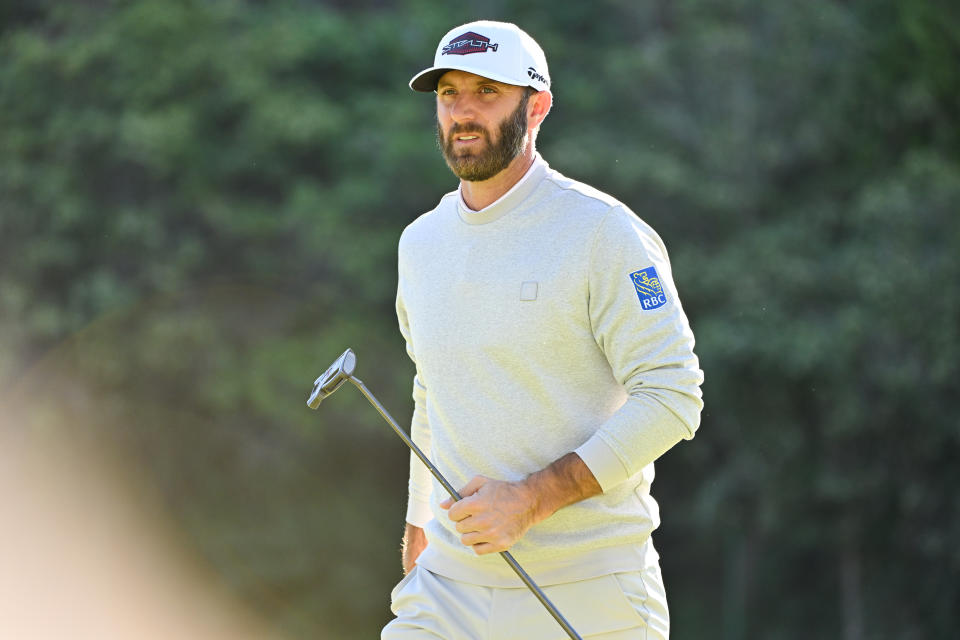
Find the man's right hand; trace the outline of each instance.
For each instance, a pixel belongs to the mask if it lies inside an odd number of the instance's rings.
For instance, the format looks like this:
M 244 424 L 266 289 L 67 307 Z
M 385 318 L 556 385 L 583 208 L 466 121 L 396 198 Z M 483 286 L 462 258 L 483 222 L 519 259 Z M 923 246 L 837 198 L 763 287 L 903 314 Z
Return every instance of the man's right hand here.
M 410 572 L 415 564 L 417 559 L 422 551 L 426 548 L 427 542 L 424 531 L 422 528 L 406 523 L 402 546 L 402 564 L 404 575 Z

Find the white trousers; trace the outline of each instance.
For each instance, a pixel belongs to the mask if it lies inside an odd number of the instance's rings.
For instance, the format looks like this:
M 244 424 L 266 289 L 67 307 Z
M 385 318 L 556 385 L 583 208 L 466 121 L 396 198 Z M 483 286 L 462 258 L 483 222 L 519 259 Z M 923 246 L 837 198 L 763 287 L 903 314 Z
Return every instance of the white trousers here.
M 396 617 L 382 631 L 381 640 L 569 640 L 568 636 L 546 609 L 526 587 L 510 588 L 485 587 L 455 581 L 419 567 L 415 567 L 391 592 L 391 609 Z M 654 565 L 642 571 L 613 574 L 576 582 L 543 587 L 544 592 L 570 624 L 584 639 L 599 640 L 667 640 L 669 633 L 669 614 L 659 565 Z

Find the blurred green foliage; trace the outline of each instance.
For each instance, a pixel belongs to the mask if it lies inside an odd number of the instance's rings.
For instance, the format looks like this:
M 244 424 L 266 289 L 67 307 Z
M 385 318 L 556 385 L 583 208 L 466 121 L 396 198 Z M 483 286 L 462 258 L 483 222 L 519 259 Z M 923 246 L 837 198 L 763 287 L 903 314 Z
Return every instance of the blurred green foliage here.
M 434 147 L 432 101 L 405 88 L 410 75 L 429 65 L 438 37 L 455 24 L 482 17 L 517 21 L 548 51 L 556 102 L 537 143 L 552 166 L 624 200 L 664 236 L 706 373 L 704 424 L 696 439 L 663 457 L 654 491 L 665 517 L 657 538 L 672 605 L 674 638 L 947 638 L 960 626 L 960 502 L 949 496 L 960 483 L 960 422 L 954 407 L 960 334 L 960 9 L 948 2 L 901 0 L 868 2 L 608 1 L 561 5 L 503 0 L 483 10 L 422 0 L 384 2 L 100 1 L 78 3 L 6 2 L 0 8 L 0 383 L 8 403 L 60 403 L 108 442 L 124 444 L 195 546 L 237 594 L 294 637 L 369 638 L 388 619 L 388 590 L 399 577 L 398 546 L 405 504 L 407 453 L 358 394 L 345 391 L 314 414 L 303 406 L 312 381 L 347 345 L 359 351 L 360 375 L 403 424 L 408 420 L 411 370 L 393 317 L 396 242 L 403 227 L 456 185 Z M 51 398 L 56 380 L 74 391 Z

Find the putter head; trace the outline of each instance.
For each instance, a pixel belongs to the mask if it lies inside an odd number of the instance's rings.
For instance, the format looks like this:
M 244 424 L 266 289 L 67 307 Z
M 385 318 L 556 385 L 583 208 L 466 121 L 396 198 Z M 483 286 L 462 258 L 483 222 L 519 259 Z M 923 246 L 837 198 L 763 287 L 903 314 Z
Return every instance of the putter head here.
M 307 404 L 312 409 L 317 409 L 322 400 L 333 393 L 348 379 L 352 376 L 356 366 L 356 357 L 353 351 L 348 348 L 321 376 L 317 378 Z

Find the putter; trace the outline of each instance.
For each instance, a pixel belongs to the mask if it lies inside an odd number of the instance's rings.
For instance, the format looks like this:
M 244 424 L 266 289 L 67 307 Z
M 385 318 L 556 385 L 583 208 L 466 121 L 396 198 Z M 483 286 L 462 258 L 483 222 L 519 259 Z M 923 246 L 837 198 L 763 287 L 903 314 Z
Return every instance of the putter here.
M 395 432 L 428 468 L 434 476 L 454 499 L 458 501 L 462 499 L 457 491 L 446 479 L 437 468 L 402 429 L 361 381 L 353 376 L 356 366 L 356 356 L 349 347 L 315 382 L 307 403 L 311 409 L 317 409 L 322 401 L 337 390 L 344 382 L 349 381 L 357 387 Z M 570 637 L 574 640 L 582 640 L 581 636 L 577 633 L 549 599 L 509 552 L 503 551 L 499 553 L 509 565 Z

